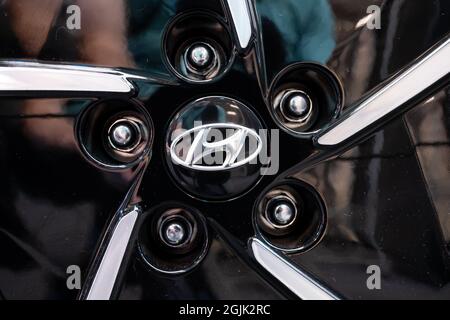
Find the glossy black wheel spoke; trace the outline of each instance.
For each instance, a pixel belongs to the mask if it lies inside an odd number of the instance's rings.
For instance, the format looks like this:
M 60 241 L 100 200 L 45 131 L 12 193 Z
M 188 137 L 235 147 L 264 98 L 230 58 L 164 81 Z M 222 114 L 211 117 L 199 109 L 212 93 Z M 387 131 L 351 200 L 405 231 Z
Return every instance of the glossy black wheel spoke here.
M 420 100 L 427 97 L 442 86 L 450 72 L 450 64 L 447 58 L 450 53 L 450 38 L 447 37 L 434 46 L 408 66 L 390 79 L 381 84 L 359 103 L 349 108 L 335 121 L 314 136 L 313 141 L 318 150 L 285 172 L 280 176 L 287 176 L 299 171 L 304 171 L 315 166 L 319 163 L 340 155 L 361 143 L 372 136 L 374 132 L 381 129 L 394 118 L 405 113 Z

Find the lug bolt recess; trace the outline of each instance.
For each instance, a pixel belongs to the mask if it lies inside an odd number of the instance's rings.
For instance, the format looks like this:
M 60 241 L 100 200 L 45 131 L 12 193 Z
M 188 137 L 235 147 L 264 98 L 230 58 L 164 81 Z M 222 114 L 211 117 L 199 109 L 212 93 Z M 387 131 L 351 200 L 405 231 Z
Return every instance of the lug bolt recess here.
M 144 263 L 149 267 L 155 271 L 171 275 L 177 275 L 187 272 L 200 264 L 207 253 L 209 245 L 208 232 L 206 221 L 203 217 L 200 212 L 193 208 L 188 208 L 181 204 L 178 204 L 172 203 L 164 203 L 144 213 L 143 219 L 139 227 L 138 244 L 139 252 Z

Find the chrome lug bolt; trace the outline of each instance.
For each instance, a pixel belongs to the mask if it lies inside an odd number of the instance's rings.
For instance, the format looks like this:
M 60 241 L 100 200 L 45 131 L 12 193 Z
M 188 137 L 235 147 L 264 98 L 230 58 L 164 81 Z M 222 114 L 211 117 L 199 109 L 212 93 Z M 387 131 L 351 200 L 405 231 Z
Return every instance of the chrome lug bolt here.
M 163 213 L 155 225 L 159 241 L 165 248 L 170 250 L 169 252 L 176 254 L 182 252 L 186 252 L 193 248 L 193 239 L 195 239 L 195 223 L 191 220 L 192 218 L 190 213 L 181 209 L 170 209 Z
M 174 246 L 182 244 L 182 243 L 185 239 L 186 232 L 185 229 L 182 224 L 180 224 L 176 222 L 172 222 L 163 227 L 166 229 L 163 232 L 164 237 L 167 243 Z
M 115 150 L 122 152 L 132 152 L 140 142 L 142 138 L 142 130 L 140 125 L 136 122 L 130 119 L 124 118 L 116 121 L 109 127 L 108 132 L 108 137 L 109 145 Z
M 310 120 L 313 115 L 313 107 L 311 98 L 304 92 L 300 90 L 288 90 L 283 94 L 280 105 L 281 113 L 285 121 L 293 123 L 300 123 L 298 124 L 306 123 Z
M 282 103 L 281 108 L 282 113 L 286 119 L 290 121 L 301 122 L 305 122 L 311 117 L 312 113 L 312 102 L 310 98 L 307 94 L 302 91 L 298 90 L 294 90 L 284 96 Z
M 294 220 L 295 216 L 295 210 L 292 204 L 288 202 L 283 201 L 275 205 L 273 209 L 272 215 L 274 222 L 282 226 L 288 225 L 289 224 Z
M 279 230 L 283 229 L 287 229 L 291 227 L 297 219 L 298 215 L 297 202 L 289 196 L 283 195 L 278 195 L 269 200 L 266 206 L 265 213 L 266 218 L 271 225 Z
M 131 142 L 133 134 L 132 128 L 128 125 L 124 124 L 121 124 L 114 127 L 111 132 L 111 141 L 116 145 L 121 146 L 125 146 L 129 144 Z
M 209 65 L 212 59 L 211 52 L 209 48 L 205 45 L 200 43 L 200 44 L 195 45 L 190 49 L 189 58 L 193 66 L 197 67 L 198 68 L 204 68 Z
M 310 108 L 311 110 L 311 105 L 310 100 L 306 95 L 299 93 L 297 93 L 292 95 L 289 99 L 287 103 L 288 112 L 292 115 L 296 117 L 302 118 L 308 115 Z

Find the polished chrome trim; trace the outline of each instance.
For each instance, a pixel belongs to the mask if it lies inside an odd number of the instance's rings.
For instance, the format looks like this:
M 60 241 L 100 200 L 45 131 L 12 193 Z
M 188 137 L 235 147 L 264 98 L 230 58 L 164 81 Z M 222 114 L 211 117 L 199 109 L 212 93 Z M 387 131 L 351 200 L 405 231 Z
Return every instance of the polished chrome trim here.
M 394 111 L 408 101 L 446 76 L 450 73 L 450 38 L 447 38 L 444 42 L 421 57 L 410 67 L 399 73 L 394 79 L 371 95 L 350 111 L 323 133 L 319 133 L 317 140 L 318 145 L 327 146 L 336 145 L 342 143 L 390 113 Z
M 239 167 L 250 163 L 258 157 L 262 150 L 263 142 L 261 138 L 256 131 L 240 125 L 229 123 L 213 123 L 196 127 L 185 131 L 174 139 L 170 147 L 170 154 L 172 162 L 176 164 L 192 170 L 214 172 L 223 171 Z M 222 151 L 226 153 L 226 157 L 221 164 L 212 165 L 196 164 L 197 162 L 202 161 L 204 157 L 213 153 Z M 231 136 L 227 137 L 220 141 L 210 142 L 206 142 L 211 130 L 218 130 L 220 129 L 234 129 L 235 131 Z M 251 137 L 255 140 L 257 145 L 255 150 L 244 159 L 238 159 L 245 145 L 247 137 Z M 178 155 L 177 150 L 177 146 L 185 141 L 190 143 L 189 150 L 183 160 Z M 195 134 L 194 140 L 191 142 L 191 134 Z
M 338 300 L 339 298 L 321 285 L 308 275 L 297 267 L 293 265 L 285 258 L 260 240 L 255 238 L 250 238 L 250 246 L 253 254 L 257 262 L 265 269 L 276 278 L 301 299 L 306 300 Z
M 238 39 L 240 48 L 244 50 L 248 48 L 252 37 L 253 31 L 252 26 L 249 9 L 248 5 L 247 0 L 224 0 L 229 10 L 231 18 L 233 27 Z
M 55 64 L 35 62 L 20 61 L 0 60 L 0 95 L 5 92 L 79 92 L 83 93 L 92 92 L 131 94 L 134 90 L 134 85 L 127 79 L 145 79 L 144 77 L 128 74 L 114 69 L 75 65 Z
M 88 293 L 87 292 L 86 300 L 106 300 L 110 299 L 126 251 L 129 244 L 132 233 L 141 210 L 136 205 L 132 210 L 123 215 L 113 226 L 112 234 L 107 243 L 106 249 L 103 255 Z

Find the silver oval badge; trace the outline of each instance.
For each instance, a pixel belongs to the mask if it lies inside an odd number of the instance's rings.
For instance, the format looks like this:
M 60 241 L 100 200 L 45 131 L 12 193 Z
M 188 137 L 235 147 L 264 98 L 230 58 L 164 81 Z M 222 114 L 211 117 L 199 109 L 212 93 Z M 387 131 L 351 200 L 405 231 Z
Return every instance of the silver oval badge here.
M 201 171 L 221 171 L 236 168 L 256 160 L 262 149 L 262 139 L 255 131 L 246 127 L 239 125 L 227 123 L 215 123 L 213 124 L 201 125 L 176 135 L 170 146 L 170 152 L 171 158 L 174 163 L 190 169 Z

